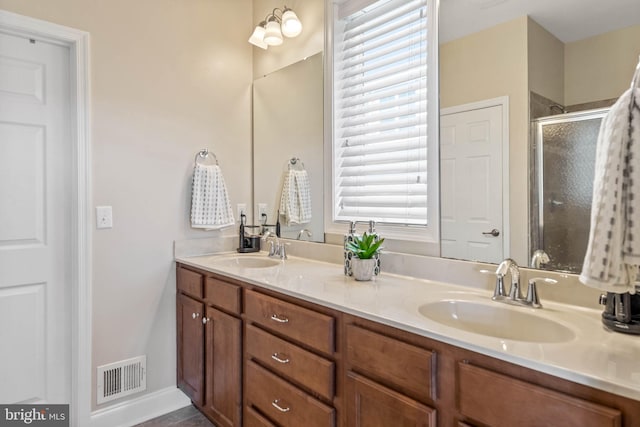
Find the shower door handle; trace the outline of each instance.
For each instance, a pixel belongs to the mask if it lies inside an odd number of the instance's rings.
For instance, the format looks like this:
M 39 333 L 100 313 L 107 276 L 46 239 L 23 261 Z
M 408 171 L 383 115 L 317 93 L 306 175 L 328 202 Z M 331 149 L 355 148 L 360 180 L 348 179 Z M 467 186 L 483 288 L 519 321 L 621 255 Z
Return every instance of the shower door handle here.
M 495 228 L 488 232 L 482 232 L 483 235 L 488 236 L 498 237 L 500 235 L 500 231 Z

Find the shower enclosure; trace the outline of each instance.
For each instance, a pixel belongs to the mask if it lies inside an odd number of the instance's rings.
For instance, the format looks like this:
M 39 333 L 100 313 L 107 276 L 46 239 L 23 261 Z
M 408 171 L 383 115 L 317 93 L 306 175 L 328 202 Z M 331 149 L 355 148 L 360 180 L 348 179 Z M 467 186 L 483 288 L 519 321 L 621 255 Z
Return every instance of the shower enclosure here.
M 530 247 L 531 253 L 538 249 L 544 250 L 550 256 L 550 261 L 543 268 L 571 272 L 580 272 L 588 241 L 597 138 L 602 120 L 608 108 L 556 115 L 539 118 L 532 121 L 533 141 L 533 161 L 531 177 L 530 230 Z

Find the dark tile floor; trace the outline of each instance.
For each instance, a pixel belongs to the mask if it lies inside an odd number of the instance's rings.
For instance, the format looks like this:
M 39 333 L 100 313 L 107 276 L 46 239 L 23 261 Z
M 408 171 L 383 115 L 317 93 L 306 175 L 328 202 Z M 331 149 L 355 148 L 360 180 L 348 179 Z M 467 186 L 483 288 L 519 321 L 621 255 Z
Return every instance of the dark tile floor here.
M 204 415 L 197 410 L 194 406 L 191 405 L 153 419 L 152 419 L 137 425 L 136 427 L 216 427 Z

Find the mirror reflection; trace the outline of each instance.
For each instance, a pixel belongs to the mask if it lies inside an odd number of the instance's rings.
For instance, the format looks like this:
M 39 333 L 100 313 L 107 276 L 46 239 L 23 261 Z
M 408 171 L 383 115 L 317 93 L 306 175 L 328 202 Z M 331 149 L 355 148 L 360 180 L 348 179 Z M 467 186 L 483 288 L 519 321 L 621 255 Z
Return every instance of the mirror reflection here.
M 612 3 L 595 1 L 565 2 L 543 1 L 534 2 L 449 0 L 440 3 L 441 196 L 442 256 L 496 263 L 510 256 L 521 265 L 529 265 L 534 251 L 542 248 L 551 259 L 543 268 L 579 272 L 586 247 L 593 175 L 595 142 L 600 119 L 608 107 L 628 88 L 640 51 L 640 2 L 626 0 Z
M 266 224 L 274 233 L 276 223 L 280 223 L 281 237 L 324 242 L 323 195 L 323 67 L 322 52 L 255 80 L 253 85 L 254 181 L 254 224 Z
M 521 265 L 529 265 L 534 250 L 548 250 L 551 261 L 541 268 L 576 272 L 583 256 L 591 198 L 593 136 L 585 138 L 581 129 L 572 137 L 559 143 L 550 135 L 566 133 L 562 126 L 573 127 L 577 119 L 606 108 L 627 88 L 640 52 L 640 3 L 636 0 L 618 0 L 614 3 L 590 0 L 566 1 L 447 0 L 440 3 L 440 98 L 441 116 L 442 256 L 496 263 L 510 256 Z M 296 157 L 304 162 L 311 184 L 313 219 L 308 226 L 283 227 L 283 236 L 295 239 L 303 228 L 311 228 L 314 241 L 324 241 L 322 195 L 322 62 L 319 55 L 317 73 L 294 90 L 292 78 L 278 78 L 284 69 L 257 80 L 254 89 L 254 211 L 259 224 L 258 204 L 265 203 L 268 223 L 275 222 L 289 160 Z M 487 139 L 488 132 L 495 138 L 492 157 L 481 161 L 473 142 Z M 456 177 L 454 164 L 461 159 L 471 162 L 464 170 L 484 176 L 485 180 Z M 454 213 L 461 198 L 470 204 L 469 212 L 476 212 L 472 219 L 457 218 Z M 284 99 L 301 102 L 293 113 L 285 112 L 282 94 L 296 95 Z M 581 121 L 592 135 L 599 126 L 599 117 Z M 466 120 L 469 124 L 466 145 L 455 140 Z M 268 95 L 261 95 L 262 87 L 279 80 Z M 314 113 L 296 115 L 300 110 L 315 104 Z M 313 118 L 313 124 L 302 126 L 300 121 Z M 484 127 L 475 124 L 489 121 Z

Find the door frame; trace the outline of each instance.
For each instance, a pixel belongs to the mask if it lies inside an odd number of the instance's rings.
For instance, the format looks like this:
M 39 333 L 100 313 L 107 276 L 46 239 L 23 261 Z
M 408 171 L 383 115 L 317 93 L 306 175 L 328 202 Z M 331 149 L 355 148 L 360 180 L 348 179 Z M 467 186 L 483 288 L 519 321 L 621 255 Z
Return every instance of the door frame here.
M 503 223 L 502 227 L 503 241 L 503 257 L 510 253 L 510 239 L 509 202 L 509 158 L 509 96 L 502 96 L 494 98 L 440 109 L 440 116 L 465 112 L 469 111 L 497 106 L 502 106 L 502 209 Z
M 44 41 L 70 47 L 70 133 L 72 140 L 71 217 L 72 236 L 70 245 L 71 319 L 71 357 L 70 366 L 71 380 L 70 415 L 72 426 L 90 425 L 92 387 L 92 346 L 91 338 L 92 326 L 91 238 L 91 218 L 90 214 L 91 188 L 90 164 L 91 158 L 90 96 L 89 49 L 89 33 L 49 22 L 17 14 L 0 9 L 0 32 Z

